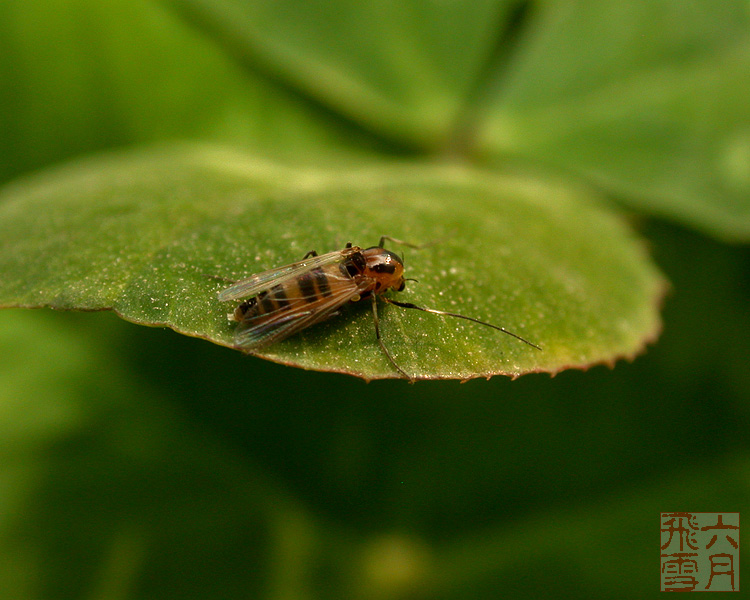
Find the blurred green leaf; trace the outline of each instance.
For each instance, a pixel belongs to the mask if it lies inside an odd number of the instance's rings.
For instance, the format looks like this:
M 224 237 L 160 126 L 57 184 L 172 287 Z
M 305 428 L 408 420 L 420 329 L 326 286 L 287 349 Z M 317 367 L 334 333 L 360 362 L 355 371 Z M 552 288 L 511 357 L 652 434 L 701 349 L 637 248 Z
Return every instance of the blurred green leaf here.
M 0 547 L 0 576 L 8 598 L 226 598 L 251 593 L 258 598 L 294 598 L 513 597 L 602 597 L 643 598 L 658 571 L 658 512 L 681 502 L 707 506 L 743 506 L 747 503 L 750 460 L 740 431 L 719 426 L 714 433 L 692 415 L 697 408 L 713 419 L 732 403 L 703 398 L 697 389 L 684 412 L 685 396 L 672 396 L 640 363 L 611 372 L 567 373 L 557 378 L 397 387 L 410 393 L 382 393 L 396 382 L 365 385 L 352 379 L 330 394 L 334 376 L 319 374 L 287 378 L 240 365 L 243 357 L 223 357 L 220 349 L 156 331 L 122 326 L 103 315 L 62 315 L 44 311 L 0 312 L 0 434 Z M 158 361 L 164 387 L 125 357 L 128 343 L 133 354 Z M 645 375 L 657 394 L 637 399 L 627 387 Z M 612 551 L 625 557 L 632 583 L 622 592 L 622 567 L 607 558 Z M 191 398 L 180 376 L 188 374 L 206 390 Z M 664 468 L 687 454 L 703 458 L 679 468 Z M 679 428 L 665 428 L 666 417 L 679 418 Z M 716 446 L 729 431 L 733 439 Z
M 355 2 L 318 0 L 267 0 L 248 2 L 240 0 L 161 0 L 187 15 L 231 54 L 242 57 L 249 70 L 262 70 L 378 136 L 412 147 L 434 151 L 441 149 L 451 133 L 456 119 L 483 73 L 486 62 L 494 50 L 499 33 L 504 28 L 520 0 L 478 0 L 467 3 L 416 0 Z
M 663 0 L 648 3 L 586 2 L 527 4 L 513 0 L 482 0 L 461 4 L 438 2 L 241 2 L 234 0 L 115 0 L 107 2 L 45 0 L 40 4 L 10 0 L 0 14 L 0 126 L 0 179 L 79 153 L 126 144 L 183 137 L 227 142 L 300 164 L 378 156 L 367 149 L 409 148 L 431 153 L 472 154 L 497 164 L 511 159 L 563 169 L 592 180 L 633 208 L 675 219 L 728 240 L 746 240 L 750 231 L 750 117 L 747 100 L 750 88 L 750 18 L 745 1 Z
M 748 239 L 748 6 L 746 0 L 656 0 L 648 2 L 323 2 L 199 0 L 6 0 L 0 11 L 0 180 L 72 157 L 126 144 L 133 152 L 116 159 L 96 159 L 13 184 L 0 197 L 0 302 L 123 310 L 138 322 L 159 323 L 229 344 L 232 331 L 209 274 L 236 277 L 351 242 L 372 245 L 384 232 L 416 242 L 442 241 L 426 250 L 402 249 L 413 283 L 398 297 L 499 322 L 545 346 L 543 354 L 481 327 L 386 306 L 381 313 L 385 338 L 405 368 L 432 369 L 439 358 L 468 368 L 454 336 L 485 348 L 494 368 L 559 368 L 555 360 L 578 366 L 633 353 L 658 326 L 655 305 L 661 280 L 622 221 L 600 209 L 600 197 L 545 175 L 548 168 L 594 182 L 635 212 L 664 216 L 725 240 Z M 638 222 L 677 290 L 666 306 L 664 340 L 643 360 L 591 372 L 475 383 L 435 382 L 412 386 L 291 370 L 164 330 L 130 326 L 108 315 L 0 310 L 0 587 L 8 598 L 402 598 L 641 598 L 656 587 L 658 512 L 672 508 L 733 510 L 748 503 L 748 417 L 747 254 L 666 223 Z M 275 348 L 277 359 L 304 364 L 338 360 L 391 374 L 374 340 L 369 307 L 352 307 L 343 315 Z M 142 143 L 175 138 L 219 142 L 233 148 L 142 152 Z M 448 158 L 437 165 L 384 165 L 388 153 L 406 151 Z M 537 180 L 504 172 L 518 162 L 540 174 Z M 479 159 L 497 169 L 493 174 L 454 166 Z
M 607 0 L 595 2 L 557 2 L 539 3 L 510 68 L 496 72 L 495 91 L 488 100 L 487 113 L 476 119 L 478 150 L 500 164 L 514 157 L 562 168 L 602 185 L 623 203 L 641 211 L 672 218 L 725 240 L 750 240 L 750 101 L 750 10 L 744 0 L 715 3 L 698 0 L 656 0 L 652 2 L 626 2 Z
M 127 371 L 116 352 L 120 330 L 99 320 L 96 328 L 55 319 L 49 313 L 3 314 L 0 320 L 0 351 L 5 359 L 0 370 L 0 534 L 0 576 L 4 598 L 47 598 L 214 597 L 217 586 L 230 597 L 260 592 L 261 578 L 248 576 L 289 530 L 293 516 L 301 530 L 306 523 L 301 511 L 276 483 L 245 458 L 241 459 L 224 448 L 221 440 L 199 431 L 145 381 Z M 102 346 L 91 342 L 107 333 Z M 278 559 L 285 563 L 289 557 L 280 551 Z
M 656 305 L 662 280 L 620 218 L 601 209 L 601 196 L 549 177 L 550 170 L 593 182 L 634 212 L 660 215 L 729 241 L 748 239 L 748 3 L 744 0 L 656 0 L 648 2 L 401 1 L 342 2 L 195 0 L 5 0 L 0 15 L 0 181 L 71 157 L 127 145 L 129 152 L 53 170 L 0 191 L 0 304 L 112 309 L 131 319 L 231 344 L 232 329 L 211 276 L 239 277 L 347 243 L 374 244 L 382 234 L 438 245 L 420 250 L 399 248 L 413 282 L 399 298 L 496 321 L 544 346 L 543 353 L 481 326 L 384 306 L 381 314 L 385 340 L 409 372 L 466 376 L 489 370 L 558 369 L 633 355 L 658 328 Z M 747 254 L 666 223 L 638 221 L 677 292 L 665 306 L 665 337 L 645 360 L 591 372 L 475 383 L 432 382 L 411 386 L 293 370 L 156 328 L 133 327 L 109 315 L 0 310 L 0 585 L 4 598 L 350 598 L 642 598 L 658 585 L 657 513 L 671 508 L 733 510 L 748 503 L 748 368 Z M 352 306 L 343 315 L 273 348 L 274 360 L 386 377 L 393 374 L 375 342 L 369 307 Z M 228 151 L 204 146 L 143 152 L 143 143 L 177 139 L 220 142 Z M 437 164 L 384 163 L 394 151 L 447 158 Z M 456 166 L 482 159 L 493 173 Z M 519 163 L 536 178 L 505 172 Z M 479 347 L 487 365 L 465 353 Z
M 658 302 L 663 283 L 633 235 L 582 191 L 550 187 L 531 179 L 440 167 L 392 166 L 345 173 L 284 168 L 249 156 L 213 148 L 171 149 L 88 162 L 10 186 L 0 200 L 0 301 L 1 305 L 87 310 L 112 309 L 129 321 L 166 327 L 231 346 L 233 333 L 226 315 L 234 307 L 217 301 L 216 293 L 225 286 L 209 276 L 236 279 L 297 260 L 309 250 L 332 251 L 350 241 L 363 246 L 375 245 L 382 233 L 419 243 L 441 242 L 430 250 L 406 251 L 407 274 L 420 280 L 399 297 L 423 306 L 456 312 L 502 325 L 544 347 L 541 352 L 487 327 L 388 306 L 381 308 L 383 337 L 401 367 L 418 378 L 459 378 L 580 368 L 638 353 L 659 331 Z M 369 379 L 396 375 L 375 343 L 371 311 L 347 307 L 345 315 L 257 353 L 270 359 L 309 368 L 347 372 Z
M 543 3 L 523 11 L 521 2 L 488 0 L 467 4 L 421 3 L 241 2 L 237 0 L 165 0 L 195 19 L 220 45 L 243 57 L 245 63 L 298 90 L 380 137 L 432 152 L 471 150 L 497 164 L 512 159 L 568 170 L 598 183 L 631 207 L 678 220 L 727 240 L 750 239 L 750 92 L 750 14 L 744 0 L 713 3 L 702 0 L 660 0 L 648 3 L 596 2 Z
M 0 12 L 0 182 L 18 173 L 81 154 L 122 145 L 178 138 L 220 140 L 280 157 L 294 156 L 296 161 L 318 161 L 330 156 L 352 158 L 367 150 L 360 136 L 286 90 L 237 65 L 231 56 L 158 3 L 150 0 L 110 0 L 104 3 L 87 0 L 42 0 L 32 3 L 21 0 L 6 0 Z

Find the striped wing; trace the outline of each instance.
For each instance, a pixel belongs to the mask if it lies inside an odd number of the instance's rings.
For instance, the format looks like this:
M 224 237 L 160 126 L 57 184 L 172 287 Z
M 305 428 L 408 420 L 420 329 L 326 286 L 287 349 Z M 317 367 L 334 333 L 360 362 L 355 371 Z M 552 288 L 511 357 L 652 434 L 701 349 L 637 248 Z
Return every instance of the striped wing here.
M 351 254 L 350 249 L 336 251 L 313 257 L 260 273 L 239 281 L 218 293 L 218 298 L 220 302 L 243 300 L 249 298 L 280 284 L 282 285 L 289 280 L 313 269 L 342 261 Z
M 356 284 L 352 279 L 346 279 L 342 277 L 340 282 L 334 287 L 334 291 L 328 296 L 314 300 L 305 306 L 291 309 L 283 308 L 242 320 L 237 326 L 234 339 L 236 346 L 246 350 L 254 350 L 284 339 L 310 326 L 323 321 L 332 316 L 345 304 L 368 289 L 369 283 L 365 281 Z

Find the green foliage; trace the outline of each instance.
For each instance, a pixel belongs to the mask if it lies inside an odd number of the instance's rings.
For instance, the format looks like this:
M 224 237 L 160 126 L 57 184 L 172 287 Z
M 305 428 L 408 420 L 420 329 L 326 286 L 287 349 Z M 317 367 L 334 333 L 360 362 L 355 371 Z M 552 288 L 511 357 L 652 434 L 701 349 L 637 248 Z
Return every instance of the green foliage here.
M 5 0 L 0 18 L 0 305 L 114 311 L 132 322 L 166 326 L 216 343 L 128 323 L 110 314 L 19 310 L 0 311 L 0 586 L 4 598 L 351 598 L 644 598 L 658 586 L 658 513 L 665 510 L 736 510 L 748 504 L 750 398 L 747 248 L 724 245 L 747 241 L 750 230 L 750 75 L 750 14 L 745 0 L 523 2 L 516 0 L 357 2 L 278 0 Z M 658 333 L 663 282 L 647 250 L 671 280 L 660 343 L 632 364 L 486 382 L 372 382 L 281 366 L 231 351 L 230 305 L 217 302 L 218 277 L 236 278 L 351 242 L 372 245 L 384 234 L 434 246 L 418 250 L 396 247 L 414 279 L 397 298 L 497 322 L 545 347 L 542 353 L 498 332 L 437 316 L 382 306 L 383 337 L 404 369 L 425 378 L 556 371 L 631 357 Z M 376 378 L 394 375 L 375 342 L 369 308 L 350 306 L 342 315 L 263 352 L 270 360 Z
M 226 317 L 232 306 L 217 301 L 217 291 L 228 285 L 210 277 L 239 278 L 300 259 L 311 247 L 326 251 L 342 248 L 346 240 L 365 247 L 375 245 L 384 231 L 401 239 L 440 242 L 427 250 L 409 252 L 409 274 L 419 281 L 403 294 L 404 300 L 499 323 L 545 347 L 542 352 L 485 327 L 390 306 L 381 309 L 384 336 L 401 366 L 417 378 L 460 378 L 582 367 L 636 353 L 658 329 L 656 304 L 661 280 L 627 230 L 581 191 L 545 186 L 531 179 L 425 167 L 382 167 L 345 175 L 319 170 L 294 170 L 249 161 L 245 156 L 205 148 L 182 152 L 172 149 L 143 157 L 94 162 L 16 186 L 0 202 L 0 268 L 6 274 L 0 295 L 1 305 L 91 310 L 111 309 L 132 322 L 163 326 L 232 346 L 232 331 Z M 264 357 L 309 368 L 347 372 L 369 379 L 398 376 L 376 345 L 371 311 L 345 307 L 342 317 L 261 351 Z
M 501 164 L 508 156 L 529 158 L 582 175 L 617 194 L 619 199 L 633 209 L 667 217 L 725 240 L 748 241 L 750 235 L 750 104 L 746 101 L 750 86 L 750 19 L 746 3 L 692 1 L 543 3 L 516 59 L 514 71 L 497 83 L 498 92 L 489 96 L 487 118 L 482 122 L 477 147 Z

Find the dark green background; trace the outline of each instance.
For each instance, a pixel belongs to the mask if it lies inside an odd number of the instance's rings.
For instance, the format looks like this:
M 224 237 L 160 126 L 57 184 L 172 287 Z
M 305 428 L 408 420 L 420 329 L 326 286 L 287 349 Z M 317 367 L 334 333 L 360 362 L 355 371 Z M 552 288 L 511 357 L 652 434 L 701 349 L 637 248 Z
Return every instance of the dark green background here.
M 592 182 L 633 211 L 633 221 L 673 286 L 664 306 L 664 334 L 644 357 L 614 367 L 486 381 L 421 383 L 377 382 L 285 368 L 167 331 L 129 325 L 108 314 L 10 310 L 0 313 L 0 586 L 4 598 L 619 598 L 656 596 L 659 588 L 659 512 L 673 510 L 744 512 L 750 497 L 749 411 L 750 405 L 750 258 L 746 246 L 748 189 L 726 187 L 711 139 L 735 139 L 740 173 L 746 132 L 748 3 L 648 2 L 658 20 L 634 0 L 582 22 L 551 8 L 555 3 L 477 3 L 465 22 L 432 6 L 400 22 L 397 6 L 367 3 L 389 18 L 367 29 L 382 45 L 379 63 L 350 32 L 357 10 L 301 16 L 293 2 L 248 18 L 261 34 L 242 39 L 243 20 L 230 12 L 231 2 L 24 2 L 12 0 L 0 8 L 0 172 L 4 182 L 81 155 L 175 138 L 217 141 L 287 161 L 360 162 L 393 157 L 457 156 L 491 164 L 500 157 Z M 545 113 L 548 124 L 519 147 L 497 135 L 467 152 L 458 133 L 474 129 L 469 107 L 484 100 L 497 123 L 503 106 L 525 124 Z M 622 77 L 622 101 L 595 125 L 580 122 L 574 99 L 601 80 Z M 356 89 L 317 89 L 304 74 L 323 63 L 338 73 L 364 72 L 394 107 Z M 540 109 L 544 95 L 520 75 L 546 47 L 550 63 L 549 112 Z M 583 59 L 598 54 L 581 32 L 598 32 L 613 52 L 598 66 Z M 421 68 L 383 70 L 389 56 L 406 56 Z M 272 41 L 289 40 L 290 64 L 274 58 Z M 473 74 L 442 64 L 484 56 Z M 472 83 L 506 79 L 505 104 L 492 101 L 496 86 Z M 643 69 L 651 87 L 628 86 L 633 69 Z M 413 48 L 434 48 L 433 65 L 417 61 Z M 627 118 L 630 107 L 645 107 L 638 129 Z M 447 114 L 460 116 L 461 128 L 443 127 Z M 559 121 L 568 135 L 556 137 L 548 123 Z M 688 68 L 706 48 L 701 70 Z M 483 23 L 469 43 L 462 32 Z M 576 77 L 565 71 L 565 63 L 581 67 Z M 415 69 L 424 77 L 409 87 Z

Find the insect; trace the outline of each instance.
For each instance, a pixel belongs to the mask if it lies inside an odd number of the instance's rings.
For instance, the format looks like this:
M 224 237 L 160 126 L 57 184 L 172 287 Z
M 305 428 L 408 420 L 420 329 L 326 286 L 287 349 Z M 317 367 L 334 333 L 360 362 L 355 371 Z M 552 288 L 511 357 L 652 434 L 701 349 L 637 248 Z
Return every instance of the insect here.
M 404 277 L 404 265 L 401 257 L 383 247 L 386 240 L 414 247 L 415 246 L 384 235 L 377 245 L 366 249 L 348 243 L 344 249 L 319 255 L 314 250 L 307 253 L 301 261 L 266 271 L 238 281 L 217 294 L 221 302 L 242 301 L 235 309 L 232 319 L 238 322 L 234 336 L 235 346 L 241 349 L 252 351 L 284 339 L 308 327 L 339 314 L 341 308 L 351 302 L 370 298 L 373 313 L 375 336 L 383 352 L 397 372 L 405 379 L 415 380 L 398 365 L 381 338 L 376 299 L 407 309 L 414 309 L 434 314 L 464 319 L 498 330 L 540 350 L 539 346 L 502 327 L 460 314 L 418 306 L 414 304 L 395 300 L 384 295 L 388 290 L 403 291 L 408 279 Z

